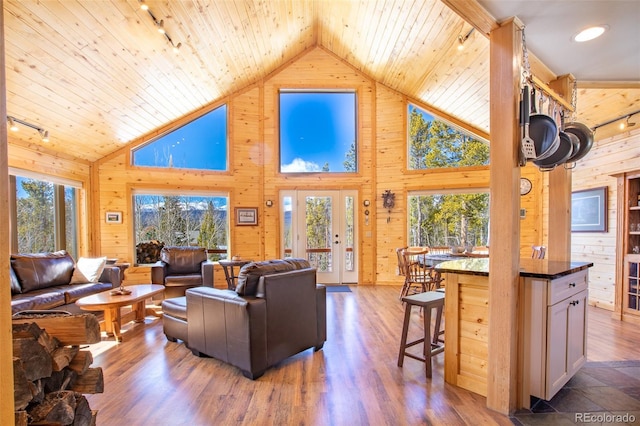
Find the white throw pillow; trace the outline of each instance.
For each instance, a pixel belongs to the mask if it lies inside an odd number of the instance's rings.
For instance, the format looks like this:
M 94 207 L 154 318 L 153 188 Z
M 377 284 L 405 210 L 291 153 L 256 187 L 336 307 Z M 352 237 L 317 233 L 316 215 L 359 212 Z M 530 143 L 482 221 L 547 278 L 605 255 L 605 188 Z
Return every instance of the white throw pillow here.
M 106 263 L 106 257 L 94 258 L 90 258 L 80 257 L 76 263 L 70 284 L 98 282 Z

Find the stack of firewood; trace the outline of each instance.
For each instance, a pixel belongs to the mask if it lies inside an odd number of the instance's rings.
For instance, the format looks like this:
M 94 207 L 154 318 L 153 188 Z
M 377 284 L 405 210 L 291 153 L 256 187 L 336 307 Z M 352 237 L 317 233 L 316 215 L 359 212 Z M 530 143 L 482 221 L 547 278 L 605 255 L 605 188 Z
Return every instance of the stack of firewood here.
M 67 314 L 33 314 L 16 317 L 13 322 L 13 355 L 15 415 L 15 424 L 19 426 L 31 424 L 96 425 L 97 411 L 91 410 L 84 394 L 102 393 L 104 389 L 103 373 L 101 368 L 92 368 L 93 357 L 90 351 L 79 346 L 100 341 L 100 329 L 98 319 L 92 314 L 71 315 Z
M 136 258 L 138 264 L 149 264 L 157 262 L 160 258 L 160 253 L 162 248 L 164 247 L 164 243 L 160 242 L 156 240 L 150 240 L 152 241 L 139 243 L 136 246 Z

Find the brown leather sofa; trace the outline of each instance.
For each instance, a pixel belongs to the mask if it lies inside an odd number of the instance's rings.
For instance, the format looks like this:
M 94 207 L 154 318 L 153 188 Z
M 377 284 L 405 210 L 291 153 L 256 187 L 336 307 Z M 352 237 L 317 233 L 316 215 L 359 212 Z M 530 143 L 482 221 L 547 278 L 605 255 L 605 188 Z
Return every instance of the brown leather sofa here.
M 160 260 L 151 267 L 151 280 L 153 284 L 165 285 L 164 299 L 184 296 L 186 290 L 193 287 L 204 286 L 213 287 L 213 279 L 214 263 L 207 260 L 207 254 L 205 248 L 196 247 L 164 246 L 160 253 Z
M 105 266 L 97 282 L 76 282 L 72 280 L 76 263 L 64 249 L 56 252 L 27 254 L 12 254 L 10 271 L 11 303 L 12 315 L 22 311 L 37 310 L 61 310 L 75 312 L 80 311 L 75 305 L 75 301 L 82 297 L 115 288 L 120 286 L 120 269 L 109 265 Z
M 186 306 L 188 345 L 194 354 L 210 356 L 238 367 L 246 377 L 253 379 L 260 377 L 266 369 L 295 354 L 313 347 L 315 351 L 321 349 L 326 339 L 326 287 L 316 284 L 316 272 L 305 259 L 285 259 L 249 263 L 240 270 L 236 290 L 197 287 L 186 290 Z

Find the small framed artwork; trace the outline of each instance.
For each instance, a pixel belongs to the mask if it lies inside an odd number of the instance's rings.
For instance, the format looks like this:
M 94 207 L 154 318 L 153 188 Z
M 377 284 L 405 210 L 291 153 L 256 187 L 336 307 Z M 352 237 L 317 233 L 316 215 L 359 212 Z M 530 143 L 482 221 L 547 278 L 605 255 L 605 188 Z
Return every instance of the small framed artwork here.
M 571 221 L 571 232 L 607 232 L 607 227 L 608 217 L 607 198 L 608 194 L 607 187 L 601 187 L 592 189 L 577 191 L 572 193 Z
M 105 215 L 105 222 L 107 223 L 114 224 L 118 224 L 122 223 L 122 212 L 119 212 L 107 211 Z
M 235 224 L 238 226 L 249 225 L 247 226 L 258 225 L 258 208 L 245 208 L 235 207 Z

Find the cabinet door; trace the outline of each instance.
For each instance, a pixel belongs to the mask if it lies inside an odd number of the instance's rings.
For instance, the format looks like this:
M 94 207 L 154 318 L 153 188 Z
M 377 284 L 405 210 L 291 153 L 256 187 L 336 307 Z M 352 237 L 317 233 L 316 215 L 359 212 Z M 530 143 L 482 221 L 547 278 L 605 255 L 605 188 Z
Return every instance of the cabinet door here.
M 586 361 L 586 348 L 587 344 L 586 339 L 587 291 L 585 290 L 569 298 L 568 321 L 568 333 L 567 360 L 569 375 L 571 378 Z
M 547 361 L 546 394 L 544 399 L 549 400 L 560 390 L 586 361 L 586 334 L 587 290 L 583 290 L 549 307 L 548 307 L 547 330 Z
M 571 297 L 557 303 L 547 308 L 547 354 L 546 365 L 547 363 L 545 394 L 544 399 L 549 401 L 555 394 L 569 379 L 569 369 L 567 357 L 569 329 L 569 308 L 573 306 L 569 304 Z

